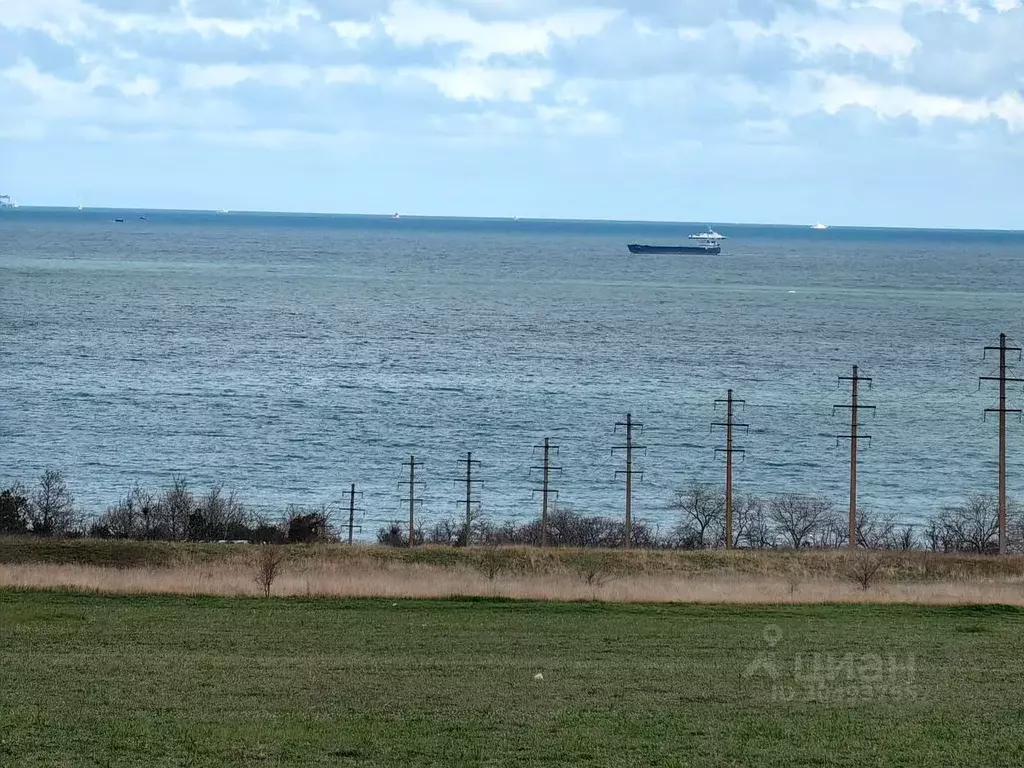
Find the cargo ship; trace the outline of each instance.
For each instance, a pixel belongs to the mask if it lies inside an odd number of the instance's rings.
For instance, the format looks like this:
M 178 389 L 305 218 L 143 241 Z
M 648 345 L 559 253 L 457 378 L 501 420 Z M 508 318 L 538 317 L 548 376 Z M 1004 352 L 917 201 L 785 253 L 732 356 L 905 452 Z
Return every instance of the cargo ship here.
M 686 245 L 653 245 L 632 243 L 627 246 L 630 252 L 634 254 L 703 254 L 716 255 L 721 253 L 721 242 L 725 237 L 709 227 L 706 232 L 688 235 L 688 239 L 693 243 Z

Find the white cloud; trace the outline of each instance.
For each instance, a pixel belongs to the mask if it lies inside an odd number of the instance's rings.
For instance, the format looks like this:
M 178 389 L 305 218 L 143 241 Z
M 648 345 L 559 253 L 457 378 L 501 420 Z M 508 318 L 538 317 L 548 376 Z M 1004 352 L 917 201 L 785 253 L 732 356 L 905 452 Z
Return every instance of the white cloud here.
M 132 97 L 138 96 L 151 98 L 157 95 L 160 90 L 160 84 L 155 78 L 142 76 L 138 76 L 131 80 L 118 86 L 120 91 L 127 96 Z
M 812 90 L 801 111 L 822 110 L 833 115 L 845 107 L 864 107 L 885 118 L 910 116 L 921 122 L 930 123 L 940 118 L 947 118 L 973 123 L 994 119 L 1003 120 L 1012 131 L 1024 133 L 1024 101 L 1020 93 L 1006 93 L 995 99 L 979 99 L 971 100 L 917 92 L 904 86 L 879 85 L 857 77 L 830 75 L 823 75 L 819 87 Z
M 545 55 L 556 38 L 569 39 L 596 33 L 618 14 L 614 11 L 602 10 L 577 10 L 526 21 L 478 21 L 467 14 L 445 9 L 438 5 L 429 5 L 411 0 L 397 0 L 382 20 L 384 31 L 399 45 L 413 47 L 431 43 L 463 45 L 463 56 L 473 60 L 483 60 L 496 54 L 520 55 L 533 53 Z
M 350 66 L 331 66 L 322 70 L 322 74 L 325 84 L 371 84 L 377 79 L 372 68 L 361 65 L 354 65 Z
M 528 69 L 504 69 L 468 66 L 451 69 L 409 69 L 402 72 L 405 76 L 430 83 L 446 96 L 457 101 L 468 101 L 472 100 L 493 101 L 530 102 L 537 91 L 550 85 L 555 79 L 554 73 L 548 70 Z
M 89 18 L 94 15 L 94 10 L 79 0 L 1 0 L 0 5 L 0 27 L 16 30 L 37 30 L 45 33 L 58 42 L 67 42 L 88 35 L 90 30 Z
M 568 106 L 538 106 L 537 111 L 537 117 L 544 123 L 546 132 L 557 134 L 567 134 L 573 136 L 606 136 L 618 134 L 621 130 L 621 120 L 603 111 L 586 109 L 579 109 Z
M 873 9 L 859 9 L 858 11 L 826 16 L 811 16 L 790 12 L 781 16 L 766 28 L 751 22 L 735 22 L 730 25 L 742 40 L 760 37 L 780 37 L 794 42 L 807 55 L 816 56 L 841 48 L 856 52 L 865 52 L 884 57 L 903 59 L 911 53 L 917 44 L 916 40 L 902 28 L 898 16 Z
M 308 67 L 284 64 L 260 66 L 244 66 L 229 64 L 203 66 L 188 64 L 182 68 L 179 82 L 182 87 L 189 90 L 206 90 L 230 88 L 245 82 L 253 82 L 263 85 L 290 88 L 298 88 L 308 83 L 312 76 L 312 72 Z
M 348 21 L 336 21 L 327 23 L 331 30 L 342 40 L 352 42 L 361 40 L 371 36 L 374 30 L 373 25 L 364 22 Z
M 0 81 L 0 98 L 24 98 L 25 124 L 76 120 L 95 139 L 126 131 L 149 132 L 210 120 L 214 131 L 242 129 L 266 147 L 311 125 L 328 133 L 358 125 L 394 124 L 459 126 L 458 131 L 501 129 L 506 135 L 623 136 L 632 141 L 782 143 L 794 140 L 788 123 L 809 113 L 836 114 L 851 106 L 869 110 L 884 120 L 912 118 L 927 126 L 945 118 L 971 126 L 993 119 L 1022 134 L 1021 95 L 1024 82 L 1024 10 L 1012 0 L 763 0 L 680 1 L 550 0 L 258 0 L 241 4 L 223 0 L 0 0 Z

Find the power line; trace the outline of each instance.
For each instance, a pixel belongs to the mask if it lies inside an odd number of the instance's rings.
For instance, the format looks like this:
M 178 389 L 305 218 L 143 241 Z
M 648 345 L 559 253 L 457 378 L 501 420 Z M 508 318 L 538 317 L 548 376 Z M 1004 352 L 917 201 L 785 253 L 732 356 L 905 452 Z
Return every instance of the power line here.
M 343 493 L 343 496 L 347 496 L 348 500 L 348 544 L 352 546 L 354 537 L 354 529 L 358 527 L 361 534 L 363 526 L 355 524 L 354 520 L 357 509 L 355 501 L 357 495 L 363 497 L 362 491 L 356 491 L 356 484 L 352 483 L 349 490 Z
M 999 381 L 999 407 L 985 409 L 985 414 L 995 412 L 999 414 L 998 445 L 998 518 L 999 554 L 1005 554 L 1007 549 L 1007 525 L 1006 516 L 1007 508 L 1006 485 L 1006 413 L 1016 413 L 1020 419 L 1021 410 L 1006 408 L 1006 383 L 1011 382 L 1022 382 L 1024 379 L 1008 376 L 1008 368 L 1006 360 L 1007 352 L 1017 352 L 1019 362 L 1021 358 L 1021 348 L 1007 346 L 1007 335 L 1001 332 L 999 347 L 984 347 L 983 360 L 989 351 L 999 351 L 999 376 L 979 376 L 979 389 L 982 381 Z
M 628 550 L 632 545 L 632 482 L 634 470 L 633 465 L 633 450 L 646 450 L 645 446 L 636 445 L 633 441 L 633 429 L 639 429 L 643 433 L 643 423 L 633 422 L 631 413 L 627 413 L 625 422 L 616 422 L 615 429 L 616 433 L 620 427 L 625 428 L 625 445 L 615 446 L 611 449 L 613 456 L 616 451 L 625 451 L 625 470 L 616 470 L 616 475 L 625 475 L 625 546 Z M 640 471 L 641 479 L 644 474 Z
M 545 437 L 543 445 L 534 446 L 534 450 L 541 449 L 543 453 L 543 462 L 541 466 L 535 466 L 530 469 L 542 471 L 542 486 L 540 490 L 542 497 L 541 532 L 541 547 L 548 546 L 549 537 L 548 526 L 548 513 L 549 495 L 553 493 L 557 497 L 559 491 L 549 487 L 550 474 L 553 470 L 562 473 L 562 467 L 550 466 L 550 456 L 552 449 L 557 456 L 559 452 L 559 446 L 550 443 L 550 438 Z M 533 493 L 538 492 L 535 488 Z
M 725 404 L 727 409 L 726 422 L 712 422 L 712 429 L 716 426 L 724 427 L 726 431 L 726 448 L 715 448 L 715 455 L 724 452 L 726 460 L 725 509 L 725 547 L 729 549 L 733 548 L 735 543 L 732 536 L 733 524 L 733 496 L 732 492 L 733 458 L 734 453 L 745 454 L 745 450 L 734 448 L 733 441 L 733 431 L 735 427 L 742 428 L 749 434 L 749 425 L 744 423 L 734 423 L 734 405 L 744 406 L 745 401 L 733 399 L 733 389 L 729 389 L 725 400 L 716 400 L 714 405 Z
M 464 478 L 457 478 L 455 482 L 464 482 L 465 486 L 465 500 L 456 502 L 465 505 L 466 511 L 465 534 L 465 544 L 468 548 L 471 544 L 472 520 L 473 503 L 479 505 L 479 501 L 474 501 L 472 497 L 472 491 L 474 483 L 478 484 L 482 484 L 482 480 L 473 478 L 473 466 L 481 467 L 481 462 L 472 458 L 472 451 L 466 453 L 466 458 L 458 460 L 457 464 L 465 464 L 465 474 Z
M 415 514 L 416 504 L 423 500 L 416 498 L 415 490 L 417 486 L 423 487 L 424 481 L 416 479 L 416 469 L 424 465 L 423 461 L 416 460 L 414 455 L 410 455 L 410 459 L 402 464 L 403 468 L 408 468 L 408 478 L 399 482 L 399 487 L 406 486 L 408 489 L 408 497 L 402 498 L 401 501 L 408 501 L 409 523 L 408 545 L 411 549 L 415 544 Z
M 858 365 L 852 365 L 852 376 L 839 376 L 839 382 L 849 381 L 851 385 L 851 403 L 847 405 L 833 405 L 833 414 L 836 409 L 848 409 L 850 413 L 850 433 L 846 435 L 837 435 L 837 444 L 840 439 L 848 439 L 850 443 L 850 480 L 848 546 L 852 549 L 856 549 L 857 489 L 857 462 L 858 444 L 861 439 L 871 440 L 871 435 L 860 435 L 859 430 L 859 411 L 866 410 L 875 411 L 875 406 L 864 405 L 859 402 L 859 383 L 866 382 L 871 387 L 872 381 L 871 377 L 863 377 L 858 374 Z

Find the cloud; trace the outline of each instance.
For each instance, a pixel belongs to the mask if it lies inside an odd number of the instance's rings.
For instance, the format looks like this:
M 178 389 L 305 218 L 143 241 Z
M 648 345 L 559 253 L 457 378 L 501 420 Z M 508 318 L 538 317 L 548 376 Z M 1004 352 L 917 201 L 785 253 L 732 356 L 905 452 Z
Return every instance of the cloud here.
M 16 106 L 26 130 L 5 132 L 36 138 L 83 131 L 94 142 L 138 136 L 223 136 L 236 130 L 262 146 L 282 146 L 303 137 L 363 132 L 444 135 L 460 140 L 528 141 L 531 135 L 574 142 L 617 138 L 621 152 L 677 153 L 680 147 L 718 145 L 764 152 L 804 152 L 837 135 L 893 142 L 922 138 L 980 152 L 985 143 L 970 141 L 971 133 L 1005 144 L 1024 133 L 1021 99 L 1024 77 L 1024 8 L 1007 0 L 572 0 L 34 0 L 4 3 L 0 19 L 0 102 Z
M 551 84 L 555 80 L 552 71 L 521 69 L 500 69 L 480 67 L 460 67 L 449 69 L 431 69 L 409 70 L 403 73 L 408 77 L 422 80 L 434 86 L 446 97 L 460 102 L 474 100 L 495 101 L 528 102 L 532 100 L 535 92 Z
M 383 31 L 399 45 L 416 47 L 429 43 L 453 44 L 458 47 L 458 55 L 465 59 L 480 61 L 496 54 L 516 55 L 537 53 L 546 55 L 553 41 L 595 34 L 617 13 L 609 10 L 594 11 L 580 10 L 545 16 L 525 21 L 498 20 L 485 22 L 476 20 L 469 14 L 411 0 L 396 0 L 388 14 L 382 17 Z
M 297 65 L 243 66 L 226 64 L 207 66 L 187 64 L 181 70 L 179 83 L 181 87 L 187 90 L 200 90 L 229 89 L 249 81 L 254 81 L 264 85 L 299 89 L 308 83 L 313 76 L 313 72 L 308 68 Z

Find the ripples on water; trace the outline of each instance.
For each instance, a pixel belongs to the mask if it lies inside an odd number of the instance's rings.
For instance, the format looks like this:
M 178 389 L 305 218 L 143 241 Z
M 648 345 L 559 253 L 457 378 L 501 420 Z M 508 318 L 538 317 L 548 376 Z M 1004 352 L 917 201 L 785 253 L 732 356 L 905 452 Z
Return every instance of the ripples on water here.
M 351 481 L 363 488 L 366 523 L 399 517 L 400 462 L 412 452 L 426 461 L 424 519 L 457 513 L 456 459 L 467 449 L 484 462 L 483 511 L 493 519 L 536 515 L 529 467 L 538 463 L 533 447 L 549 434 L 561 447 L 561 502 L 587 513 L 619 514 L 623 490 L 615 475 L 613 424 L 630 411 L 646 425 L 643 482 L 635 487 L 635 516 L 664 524 L 672 491 L 690 481 L 721 482 L 724 468 L 714 457 L 713 403 L 729 387 L 746 400 L 747 456 L 735 475 L 738 491 L 825 493 L 843 504 L 848 476 L 845 448 L 835 446 L 845 415 L 830 410 L 849 396 L 836 383 L 855 361 L 875 383 L 862 399 L 878 406 L 860 471 L 862 501 L 911 521 L 971 491 L 994 488 L 995 425 L 981 423 L 982 409 L 994 405 L 994 389 L 978 391 L 977 376 L 991 372 L 980 351 L 1003 331 L 1024 340 L 1020 311 L 1024 234 L 719 226 L 730 238 L 721 257 L 629 256 L 626 242 L 674 242 L 703 226 L 153 213 L 115 225 L 113 212 L 19 210 L 0 217 L 0 482 L 32 479 L 48 466 L 63 467 L 82 506 L 95 513 L 137 482 L 155 488 L 182 472 L 198 485 L 220 480 L 257 506 L 337 501 Z M 1010 491 L 1024 494 L 1021 452 L 1024 426 L 1010 425 Z

